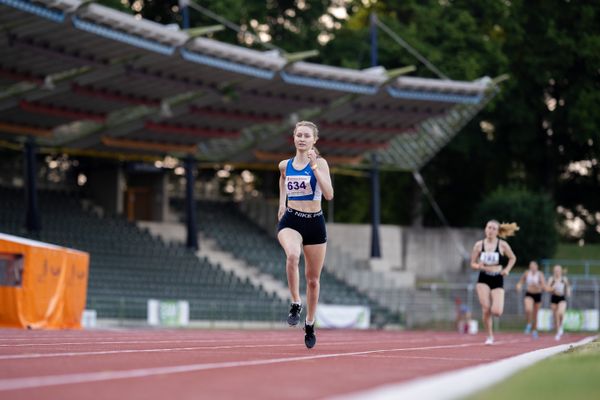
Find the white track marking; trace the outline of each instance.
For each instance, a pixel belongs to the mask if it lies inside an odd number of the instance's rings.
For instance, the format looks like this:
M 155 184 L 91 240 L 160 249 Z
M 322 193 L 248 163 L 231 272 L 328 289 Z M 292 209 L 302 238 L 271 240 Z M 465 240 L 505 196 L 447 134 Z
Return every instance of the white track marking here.
M 230 338 L 222 339 L 182 339 L 174 340 L 138 340 L 102 341 L 70 342 L 38 343 L 0 344 L 0 347 L 21 347 L 46 346 L 89 345 L 112 344 L 144 344 L 189 343 L 213 343 L 234 342 L 239 343 L 241 339 Z M 389 338 L 389 340 L 381 339 L 373 341 L 360 341 L 359 343 L 369 344 L 392 343 L 408 343 L 423 342 L 422 338 L 401 339 L 401 340 Z M 260 339 L 272 341 L 289 341 L 289 338 L 282 338 L 281 336 L 265 337 L 264 336 Z M 448 337 L 428 337 L 428 341 L 448 340 Z M 353 339 L 352 337 L 342 336 L 346 340 L 352 340 L 355 344 L 360 338 Z M 254 339 L 248 339 L 247 342 L 254 342 Z
M 158 375 L 174 374 L 217 369 L 254 366 L 322 359 L 385 353 L 403 351 L 412 351 L 470 347 L 475 346 L 483 347 L 482 342 L 453 345 L 427 346 L 423 347 L 388 349 L 373 350 L 354 352 L 327 354 L 257 360 L 205 363 L 174 366 L 137 369 L 86 373 L 28 377 L 20 378 L 0 379 L 0 391 L 18 390 L 61 385 L 76 384 L 120 379 L 143 378 Z
M 88 356 L 93 355 L 127 354 L 132 353 L 146 353 L 169 352 L 187 351 L 210 350 L 236 349 L 245 348 L 264 348 L 287 347 L 298 347 L 298 343 L 287 343 L 285 344 L 272 344 L 246 345 L 242 344 L 238 345 L 207 346 L 168 348 L 148 349 L 127 349 L 95 351 L 69 352 L 43 353 L 14 354 L 6 355 L 0 355 L 0 360 L 29 359 L 41 358 L 60 357 Z M 346 345 L 357 345 L 356 341 L 339 342 L 322 343 L 320 347 L 328 346 L 332 347 Z M 381 344 L 386 342 L 376 341 L 369 342 L 365 341 L 358 344 Z M 422 342 L 422 339 L 415 339 L 405 342 Z
M 128 340 L 145 340 L 149 341 L 162 340 L 161 337 L 167 337 L 175 335 L 179 338 L 177 341 L 188 341 L 203 340 L 194 334 L 181 335 L 181 332 L 174 332 L 169 335 L 163 331 L 158 334 L 151 333 L 145 335 L 133 334 L 129 335 L 105 336 L 95 333 L 83 332 L 68 336 L 61 336 L 43 335 L 32 337 L 27 336 L 13 337 L 3 337 L 0 331 L 0 343 L 6 341 L 33 341 L 38 340 L 42 341 L 55 340 L 61 340 L 88 339 L 92 342 L 99 339 L 104 341 L 113 340 L 117 340 L 121 341 Z M 215 335 L 219 335 L 222 340 L 238 340 L 248 338 L 247 334 L 231 334 L 227 332 L 215 331 Z M 358 334 L 354 335 L 350 333 L 337 334 L 329 332 L 329 337 L 340 337 L 347 338 L 351 340 L 357 340 L 362 338 L 369 337 L 369 335 Z M 378 334 L 380 342 L 385 340 L 396 341 L 414 340 L 418 338 L 413 337 L 409 339 L 398 339 L 398 334 Z M 429 340 L 447 340 L 449 335 L 437 335 L 434 333 L 424 332 Z M 265 335 L 268 332 L 263 332 L 263 337 L 284 340 L 280 334 L 276 333 Z M 422 339 L 421 334 L 417 337 Z
M 468 358 L 446 357 L 419 356 L 394 355 L 366 355 L 364 356 L 357 356 L 360 357 L 370 358 L 393 359 L 420 359 L 437 360 L 460 361 L 496 361 L 496 359 L 484 358 Z
M 271 344 L 249 345 L 235 345 L 213 346 L 190 347 L 170 348 L 146 349 L 127 349 L 100 351 L 74 352 L 46 353 L 19 354 L 11 355 L 0 355 L 0 360 L 11 359 L 25 359 L 51 357 L 64 357 L 113 354 L 166 352 L 188 351 L 201 350 L 216 350 L 229 349 L 252 348 L 297 347 L 300 345 L 296 343 L 287 343 L 285 344 Z M 337 342 L 322 344 L 321 346 L 331 345 L 332 346 L 356 344 L 356 342 Z
M 595 340 L 598 336 L 593 336 L 581 340 L 577 342 L 541 349 L 494 362 L 444 373 L 404 383 L 386 385 L 370 390 L 331 397 L 329 400 L 388 400 L 405 399 L 434 400 L 450 400 L 464 397 L 490 386 L 541 360 L 565 351 L 570 348 L 580 346 Z
M 188 340 L 137 340 L 105 341 L 72 342 L 39 343 L 30 343 L 8 344 L 0 344 L 0 347 L 17 347 L 50 346 L 82 345 L 116 344 L 143 344 L 190 343 L 216 343 L 229 341 L 232 342 L 238 342 L 241 340 L 235 339 L 190 339 Z M 274 338 L 274 340 L 280 340 L 283 341 L 289 339 L 279 338 Z M 269 340 L 273 340 L 273 339 L 266 338 Z

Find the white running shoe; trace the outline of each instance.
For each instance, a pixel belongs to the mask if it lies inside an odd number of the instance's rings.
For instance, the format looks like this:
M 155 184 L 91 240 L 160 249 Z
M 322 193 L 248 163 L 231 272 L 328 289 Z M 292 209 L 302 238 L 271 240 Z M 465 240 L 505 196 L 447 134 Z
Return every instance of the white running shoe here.
M 487 337 L 487 338 L 484 344 L 487 345 L 493 345 L 494 343 L 494 338 L 492 337 Z
M 559 333 L 556 334 L 554 338 L 557 341 L 559 341 L 561 338 L 562 335 L 559 330 Z

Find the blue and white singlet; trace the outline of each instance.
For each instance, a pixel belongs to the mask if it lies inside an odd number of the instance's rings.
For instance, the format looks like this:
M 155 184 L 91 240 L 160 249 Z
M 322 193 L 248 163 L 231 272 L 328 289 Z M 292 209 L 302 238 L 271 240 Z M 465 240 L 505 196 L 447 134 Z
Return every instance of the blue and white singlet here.
M 310 162 L 301 170 L 296 170 L 293 166 L 294 157 L 288 160 L 285 175 L 285 184 L 288 200 L 299 200 L 304 201 L 321 200 L 322 192 L 313 171 L 310 166 Z

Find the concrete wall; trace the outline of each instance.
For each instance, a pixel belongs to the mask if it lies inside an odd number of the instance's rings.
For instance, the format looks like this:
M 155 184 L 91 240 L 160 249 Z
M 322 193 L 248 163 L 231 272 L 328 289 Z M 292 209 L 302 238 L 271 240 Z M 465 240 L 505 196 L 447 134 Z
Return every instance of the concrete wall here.
M 339 246 L 343 251 L 347 253 L 357 260 L 366 260 L 370 258 L 371 250 L 371 226 L 364 224 L 350 224 L 328 223 L 327 228 L 328 240 L 331 244 Z M 386 225 L 380 225 L 380 246 L 382 258 L 386 260 L 392 269 L 403 269 L 404 247 L 402 246 L 403 240 L 403 230 L 400 226 Z
M 483 233 L 480 229 L 467 229 L 419 228 L 382 225 L 380 229 L 380 240 L 382 257 L 389 265 L 392 270 L 399 270 L 412 272 L 419 278 L 441 278 L 462 272 L 464 264 L 464 256 L 468 256 L 475 241 L 482 237 Z M 330 243 L 337 246 L 357 260 L 368 260 L 370 256 L 371 234 L 371 229 L 370 225 L 327 223 L 328 237 Z
M 483 229 L 457 228 L 452 229 L 438 228 L 418 228 L 389 225 L 380 225 L 380 241 L 383 263 L 376 263 L 379 269 L 388 268 L 392 271 L 400 271 L 411 272 L 418 278 L 443 278 L 464 272 L 465 261 L 464 256 L 468 257 L 475 242 L 483 237 Z M 328 243 L 336 247 L 357 262 L 369 265 L 372 270 L 375 266 L 370 258 L 371 240 L 371 226 L 367 224 L 353 224 L 327 223 Z M 275 233 L 277 204 L 255 199 L 240 204 L 240 209 L 255 222 L 266 229 L 270 233 Z
M 404 229 L 405 233 L 404 251 L 406 256 L 403 264 L 407 270 L 414 271 L 419 278 L 441 278 L 460 273 L 464 271 L 466 259 L 470 256 L 470 252 L 475 242 L 483 237 L 483 230 L 464 228 L 459 229 L 429 228 L 415 228 L 409 227 Z

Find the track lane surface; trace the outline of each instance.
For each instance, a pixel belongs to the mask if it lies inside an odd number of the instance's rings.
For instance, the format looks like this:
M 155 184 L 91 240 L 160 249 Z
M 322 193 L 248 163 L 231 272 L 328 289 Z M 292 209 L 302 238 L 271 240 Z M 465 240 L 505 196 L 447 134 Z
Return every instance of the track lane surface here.
M 196 399 L 200 398 L 223 399 L 241 398 L 286 399 L 321 398 L 360 391 L 386 384 L 403 382 L 422 377 L 490 362 L 558 344 L 551 335 L 542 335 L 538 341 L 521 334 L 498 334 L 496 346 L 484 346 L 482 335 L 472 336 L 446 332 L 423 332 L 319 330 L 317 348 L 308 351 L 303 345 L 303 332 L 299 329 L 264 331 L 206 330 L 47 331 L 0 330 L 0 396 L 4 399 L 112 399 L 117 398 L 140 399 Z M 566 334 L 560 343 L 576 342 L 585 335 Z

